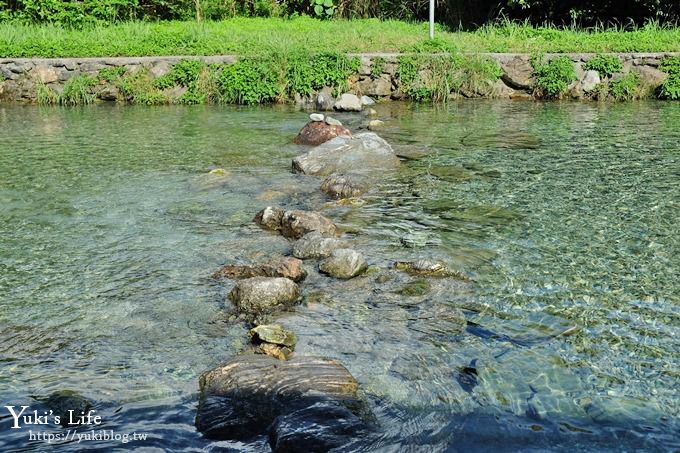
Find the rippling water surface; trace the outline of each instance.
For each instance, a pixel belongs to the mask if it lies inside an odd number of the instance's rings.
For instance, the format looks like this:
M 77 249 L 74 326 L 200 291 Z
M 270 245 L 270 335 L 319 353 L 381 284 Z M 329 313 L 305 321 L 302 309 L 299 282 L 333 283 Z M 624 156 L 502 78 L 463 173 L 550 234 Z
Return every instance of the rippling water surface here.
M 321 354 L 339 359 L 357 377 L 382 429 L 374 438 L 362 440 L 361 449 L 376 451 L 672 451 L 680 447 L 680 104 L 634 103 L 623 105 L 495 102 L 460 102 L 443 107 L 388 104 L 377 109 L 386 123 L 382 135 L 407 157 L 399 171 L 384 175 L 360 205 L 334 205 L 318 191 L 319 179 L 290 173 L 290 159 L 303 150 L 289 143 L 307 116 L 288 108 L 160 107 L 156 108 L 99 106 L 79 109 L 0 106 L 0 403 L 41 407 L 39 400 L 57 390 L 72 389 L 93 400 L 106 428 L 120 433 L 145 432 L 149 439 L 119 448 L 156 447 L 176 451 L 266 451 L 266 439 L 250 444 L 206 441 L 193 429 L 199 374 L 246 348 L 245 325 L 230 322 L 231 304 L 224 299 L 232 284 L 214 282 L 208 276 L 225 262 L 251 262 L 289 251 L 289 242 L 253 226 L 252 215 L 267 204 L 321 210 L 336 221 L 375 267 L 387 268 L 396 259 L 435 258 L 466 275 L 471 281 L 433 280 L 422 294 L 406 295 L 400 290 L 414 279 L 378 271 L 345 283 L 312 273 L 304 286 L 304 303 L 279 321 L 298 332 L 297 354 Z M 44 442 L 28 440 L 27 430 L 10 430 L 11 418 L 0 417 L 0 451 L 45 450 Z M 62 444 L 64 450 L 112 450 L 111 441 Z M 360 127 L 362 117 L 338 115 L 351 126 Z M 468 324 L 452 314 L 462 309 Z M 227 175 L 207 173 L 219 166 Z

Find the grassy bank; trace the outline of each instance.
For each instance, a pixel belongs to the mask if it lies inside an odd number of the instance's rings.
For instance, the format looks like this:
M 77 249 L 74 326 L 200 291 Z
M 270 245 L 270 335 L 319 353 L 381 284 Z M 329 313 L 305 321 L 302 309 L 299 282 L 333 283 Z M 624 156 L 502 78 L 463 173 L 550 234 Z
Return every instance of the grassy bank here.
M 506 23 L 485 26 L 473 32 L 447 32 L 439 30 L 435 42 L 427 41 L 427 24 L 418 24 L 395 21 L 379 21 L 374 19 L 345 21 L 325 21 L 304 17 L 292 19 L 268 18 L 239 18 L 218 22 L 166 22 L 160 23 L 134 22 L 76 30 L 47 25 L 25 25 L 14 23 L 0 23 L 0 57 L 72 57 L 105 56 L 202 55 L 235 54 L 250 55 L 279 51 L 287 53 L 295 49 L 303 49 L 309 52 L 392 52 L 417 50 L 430 51 L 551 53 L 556 52 L 641 52 L 680 51 L 680 28 L 659 27 L 653 24 L 640 28 L 625 30 L 615 28 L 586 30 L 535 28 L 526 24 Z

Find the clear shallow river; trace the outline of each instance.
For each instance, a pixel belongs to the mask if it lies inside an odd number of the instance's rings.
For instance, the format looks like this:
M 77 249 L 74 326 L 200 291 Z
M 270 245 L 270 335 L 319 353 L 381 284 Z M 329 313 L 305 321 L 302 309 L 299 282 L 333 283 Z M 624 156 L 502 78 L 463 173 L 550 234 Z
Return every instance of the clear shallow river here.
M 289 143 L 307 116 L 288 108 L 156 107 L 101 106 L 77 109 L 0 106 L 0 403 L 42 408 L 38 400 L 61 388 L 76 390 L 93 401 L 105 428 L 120 433 L 148 433 L 148 440 L 125 444 L 95 442 L 62 444 L 60 450 L 110 450 L 155 447 L 170 451 L 267 451 L 264 438 L 250 444 L 206 441 L 193 429 L 199 374 L 240 352 L 246 345 L 245 326 L 228 321 L 232 305 L 224 299 L 232 284 L 213 282 L 208 276 L 226 262 L 250 262 L 289 251 L 289 242 L 253 226 L 252 215 L 268 204 L 321 210 L 339 224 L 372 265 L 388 268 L 395 259 L 436 258 L 469 276 L 473 283 L 437 279 L 422 297 L 395 293 L 412 279 L 402 274 L 384 285 L 376 273 L 344 283 L 312 273 L 303 286 L 304 304 L 280 321 L 298 332 L 297 354 L 321 354 L 339 359 L 359 381 L 382 430 L 363 445 L 371 451 L 674 451 L 680 442 L 680 103 L 591 104 L 479 101 L 439 107 L 391 104 L 378 107 L 386 126 L 381 134 L 401 153 L 419 158 L 407 160 L 398 172 L 386 174 L 361 205 L 339 206 L 322 197 L 317 178 L 291 174 L 289 161 L 303 149 Z M 46 450 L 44 442 L 28 440 L 28 430 L 13 430 L 5 409 L 0 414 L 0 451 Z M 350 126 L 359 127 L 362 117 L 337 115 Z M 449 314 L 463 311 L 469 328 Z M 227 176 L 207 174 L 216 167 L 227 169 Z

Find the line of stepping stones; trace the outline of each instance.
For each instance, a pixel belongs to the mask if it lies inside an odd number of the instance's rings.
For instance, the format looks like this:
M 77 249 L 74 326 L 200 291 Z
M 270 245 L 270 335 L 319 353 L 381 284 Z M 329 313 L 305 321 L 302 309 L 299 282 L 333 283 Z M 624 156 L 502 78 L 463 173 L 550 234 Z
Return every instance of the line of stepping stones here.
M 358 383 L 347 369 L 337 361 L 321 357 L 295 356 L 296 334 L 269 322 L 272 314 L 295 307 L 301 298 L 300 285 L 307 276 L 302 260 L 319 260 L 318 271 L 337 279 L 351 279 L 364 273 L 368 267 L 366 259 L 346 241 L 338 237 L 338 228 L 330 219 L 317 212 L 268 206 L 257 213 L 253 219 L 261 228 L 278 233 L 292 241 L 292 255 L 253 265 L 227 265 L 215 273 L 214 277 L 238 280 L 228 297 L 239 312 L 252 326 L 249 332 L 255 354 L 242 354 L 222 365 L 203 374 L 200 379 L 200 395 L 196 426 L 208 438 L 246 440 L 267 432 L 272 451 L 325 451 L 350 444 L 370 430 L 372 417 L 365 403 L 358 395 Z M 293 159 L 293 171 L 325 178 L 320 189 L 332 197 L 341 199 L 361 196 L 367 189 L 368 172 L 397 167 L 400 163 L 389 144 L 372 132 L 354 135 L 338 121 L 321 114 L 313 114 L 296 138 L 295 143 L 316 146 L 312 150 Z M 458 276 L 441 263 L 422 261 L 394 263 L 394 268 L 417 275 Z

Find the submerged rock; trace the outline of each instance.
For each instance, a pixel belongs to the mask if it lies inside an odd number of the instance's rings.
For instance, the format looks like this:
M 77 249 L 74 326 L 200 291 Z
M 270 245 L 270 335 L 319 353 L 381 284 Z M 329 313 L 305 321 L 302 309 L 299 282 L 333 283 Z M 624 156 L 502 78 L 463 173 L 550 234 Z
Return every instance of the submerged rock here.
M 297 210 L 294 210 L 285 212 L 281 220 L 281 232 L 283 236 L 290 238 L 298 239 L 310 232 L 317 231 L 322 234 L 331 235 L 335 235 L 337 231 L 337 227 L 331 220 L 316 212 Z
M 428 280 L 420 278 L 408 283 L 398 291 L 398 293 L 405 296 L 409 296 L 413 297 L 425 295 L 431 291 L 431 286 Z
M 366 186 L 359 181 L 357 177 L 350 175 L 336 174 L 332 174 L 323 181 L 321 185 L 321 190 L 331 196 L 337 199 L 360 197 L 366 190 Z
M 325 452 L 347 446 L 357 439 L 363 437 L 367 434 L 367 427 L 363 420 L 341 405 L 326 400 L 288 414 L 277 417 L 269 431 L 269 440 L 270 446 L 274 452 Z
M 293 255 L 298 258 L 302 259 L 323 258 L 330 256 L 334 250 L 342 248 L 347 248 L 348 244 L 339 239 L 331 237 L 325 237 L 320 232 L 315 231 L 307 234 L 293 244 Z
M 373 130 L 382 128 L 383 125 L 384 127 L 384 121 L 375 119 L 376 120 L 373 120 L 369 121 L 368 126 L 369 130 Z
M 400 166 L 400 161 L 389 144 L 375 133 L 369 132 L 350 137 L 337 137 L 316 147 L 306 154 L 298 156 L 293 160 L 293 169 L 298 172 L 310 175 L 327 176 L 333 173 L 362 173 L 382 171 Z
M 205 373 L 199 379 L 200 393 L 196 424 L 197 429 L 208 438 L 244 440 L 256 435 L 267 433 L 278 417 L 286 416 L 319 404 L 344 408 L 355 414 L 361 410 L 362 404 L 357 395 L 358 384 L 346 368 L 334 360 L 316 357 L 297 357 L 285 362 L 264 355 L 243 355 L 233 359 L 227 363 Z M 298 426 L 304 426 L 304 420 L 316 420 L 319 424 L 316 429 L 335 431 L 334 426 L 341 426 L 345 421 L 346 411 L 334 417 L 331 411 L 327 411 L 328 417 L 297 417 Z M 274 428 L 274 444 L 291 430 Z M 299 445 L 298 451 L 313 451 L 304 449 L 304 445 Z M 281 448 L 276 451 L 288 451 Z
M 44 403 L 52 412 L 54 416 L 59 416 L 61 425 L 67 427 L 71 419 L 69 416 L 71 410 L 75 418 L 83 413 L 87 413 L 92 407 L 92 403 L 76 392 L 69 390 L 62 390 L 53 393 L 47 397 Z
M 330 256 L 320 263 L 319 268 L 320 272 L 324 273 L 336 278 L 349 279 L 357 276 L 366 271 L 368 265 L 362 254 L 352 249 L 338 249 L 332 252 Z
M 350 136 L 352 135 L 350 130 L 340 124 L 330 124 L 327 117 L 325 121 L 321 120 L 317 121 L 313 120 L 307 123 L 300 131 L 294 140 L 295 144 L 316 146 L 334 138 L 340 136 Z
M 356 95 L 349 93 L 343 93 L 340 97 L 334 104 L 334 109 L 340 111 L 351 111 L 360 112 L 363 106 L 361 101 Z
M 252 317 L 256 317 L 271 313 L 277 310 L 289 308 L 295 304 L 300 297 L 300 291 L 298 285 L 290 279 L 286 278 L 254 277 L 239 281 L 229 294 L 229 298 L 236 306 L 239 311 Z
M 293 257 L 282 257 L 263 264 L 253 265 L 226 265 L 212 276 L 218 278 L 242 279 L 256 277 L 282 277 L 290 279 L 296 282 L 300 282 L 306 278 L 307 272 L 303 269 L 301 260 Z
M 453 277 L 465 281 L 469 281 L 469 278 L 463 274 L 461 272 L 449 269 L 444 263 L 427 260 L 419 260 L 415 261 L 398 261 L 394 263 L 394 269 L 402 270 L 412 275 L 416 275 L 438 277 Z

